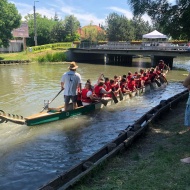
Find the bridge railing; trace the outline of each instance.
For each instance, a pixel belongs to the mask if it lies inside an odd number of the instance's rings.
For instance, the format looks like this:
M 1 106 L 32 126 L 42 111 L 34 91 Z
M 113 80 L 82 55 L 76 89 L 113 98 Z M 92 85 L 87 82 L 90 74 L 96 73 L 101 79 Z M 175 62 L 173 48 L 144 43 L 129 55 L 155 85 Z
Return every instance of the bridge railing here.
M 96 44 L 86 43 L 80 44 L 79 48 L 82 49 L 95 49 L 120 50 L 157 50 L 176 51 L 174 50 L 178 51 L 180 50 L 184 51 L 188 50 L 188 46 L 184 45 L 176 45 L 168 43 L 157 42 L 151 43 L 147 43 L 147 42 L 140 44 L 131 44 L 128 42 L 109 42 L 106 44 L 100 45 Z

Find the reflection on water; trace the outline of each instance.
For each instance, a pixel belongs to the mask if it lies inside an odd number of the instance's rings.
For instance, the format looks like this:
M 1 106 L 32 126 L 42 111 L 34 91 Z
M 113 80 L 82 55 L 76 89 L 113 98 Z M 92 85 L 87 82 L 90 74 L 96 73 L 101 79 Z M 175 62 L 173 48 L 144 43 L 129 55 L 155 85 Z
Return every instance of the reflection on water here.
M 186 71 L 178 71 L 174 70 L 168 73 L 168 81 L 174 81 L 165 88 L 157 91 L 153 91 L 143 96 L 135 97 L 132 99 L 90 114 L 85 116 L 78 116 L 65 120 L 32 127 L 23 126 L 10 123 L 5 123 L 1 124 L 0 131 L 0 189 L 8 190 L 27 189 L 36 189 L 54 178 L 74 165 L 85 159 L 108 142 L 117 137 L 120 132 L 150 109 L 158 104 L 162 99 L 166 99 L 184 90 L 180 82 L 173 82 L 184 80 Z M 0 101 L 0 109 L 9 112 L 25 116 L 38 112 L 42 109 L 44 100 L 51 99 L 57 94 L 60 89 L 60 80 L 61 76 L 68 68 L 68 64 L 45 64 L 43 65 L 35 64 L 25 65 L 0 66 L 0 78 L 1 82 Z M 78 71 L 82 76 L 83 84 L 89 77 L 95 83 L 100 73 L 104 73 L 105 76 L 112 77 L 116 74 L 121 75 L 126 74 L 129 70 L 133 72 L 137 70 L 137 67 L 130 67 L 81 64 L 79 62 L 79 67 Z M 63 98 L 60 94 L 51 105 L 54 107 L 63 103 Z M 186 68 L 190 65 L 186 60 Z M 179 65 L 180 59 L 175 65 Z

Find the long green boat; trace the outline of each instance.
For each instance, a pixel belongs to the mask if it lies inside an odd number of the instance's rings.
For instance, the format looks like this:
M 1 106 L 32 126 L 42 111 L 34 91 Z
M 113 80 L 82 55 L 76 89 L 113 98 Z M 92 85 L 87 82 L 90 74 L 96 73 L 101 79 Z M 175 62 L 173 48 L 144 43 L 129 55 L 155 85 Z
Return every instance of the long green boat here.
M 21 124 L 29 126 L 37 125 L 45 123 L 53 122 L 54 121 L 66 119 L 70 117 L 78 115 L 87 114 L 95 110 L 103 108 L 103 107 L 112 105 L 116 103 L 113 98 L 110 98 L 107 97 L 103 98 L 104 102 L 98 102 L 90 104 L 90 105 L 78 107 L 78 108 L 73 110 L 71 107 L 68 111 L 64 111 L 64 106 L 62 106 L 55 108 L 50 108 L 48 109 L 33 115 L 26 117 L 11 114 L 7 114 L 2 110 L 0 110 L 0 123 L 7 122 L 9 121 L 17 124 Z M 118 95 L 117 99 L 120 101 L 126 100 L 134 96 L 139 95 L 145 92 L 150 90 L 150 86 L 149 85 L 145 87 L 129 94 L 129 93 L 123 95 L 122 97 Z M 155 88 L 159 87 L 155 84 L 150 85 Z M 162 84 L 162 87 L 167 85 L 166 84 Z M 106 100 L 106 104 L 105 106 L 105 102 Z

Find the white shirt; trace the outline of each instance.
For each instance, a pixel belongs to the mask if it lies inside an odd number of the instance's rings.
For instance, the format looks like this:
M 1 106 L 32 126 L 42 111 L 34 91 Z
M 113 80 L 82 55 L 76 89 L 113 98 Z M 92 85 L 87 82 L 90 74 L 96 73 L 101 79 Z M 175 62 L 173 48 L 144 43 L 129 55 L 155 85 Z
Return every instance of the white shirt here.
M 81 75 L 78 73 L 74 71 L 69 71 L 67 72 L 62 75 L 61 82 L 65 83 L 64 84 L 64 95 L 69 96 L 73 96 L 77 95 L 77 88 L 78 86 L 81 82 Z
M 87 93 L 87 97 L 90 97 L 92 95 L 92 91 L 90 89 Z

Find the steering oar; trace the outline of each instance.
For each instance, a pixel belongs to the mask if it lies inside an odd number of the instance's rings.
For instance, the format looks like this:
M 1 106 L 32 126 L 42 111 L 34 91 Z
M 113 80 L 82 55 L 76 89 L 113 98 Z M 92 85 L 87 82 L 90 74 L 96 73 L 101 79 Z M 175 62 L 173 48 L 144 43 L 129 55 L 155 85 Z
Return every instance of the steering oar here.
M 43 112 L 47 107 L 48 109 L 48 105 L 54 100 L 55 100 L 55 99 L 64 89 L 65 88 L 61 89 L 58 93 L 51 101 L 46 104 L 40 112 Z

